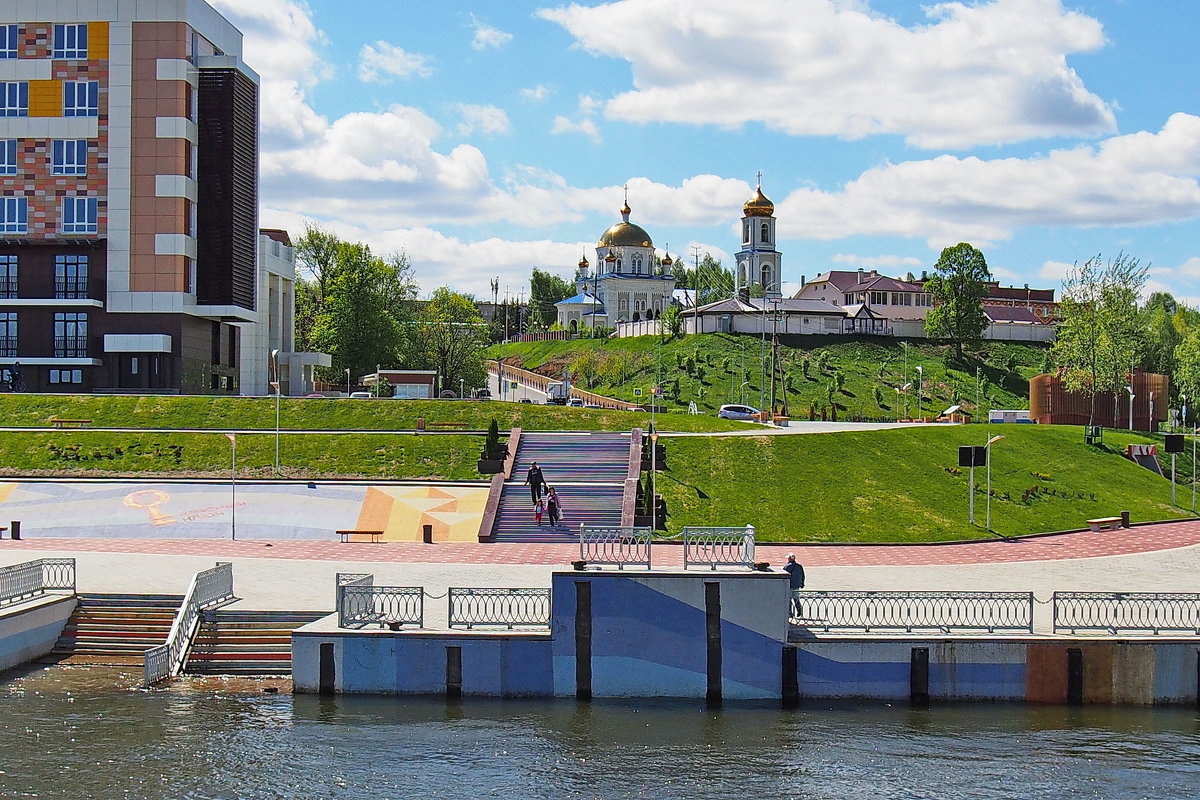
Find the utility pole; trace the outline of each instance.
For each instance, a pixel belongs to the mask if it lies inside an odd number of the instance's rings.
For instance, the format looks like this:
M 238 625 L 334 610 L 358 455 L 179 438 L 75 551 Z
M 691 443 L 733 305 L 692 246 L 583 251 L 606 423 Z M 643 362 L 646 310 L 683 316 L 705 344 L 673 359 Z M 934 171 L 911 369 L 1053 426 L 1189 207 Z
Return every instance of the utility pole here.
M 760 352 L 761 366 L 760 389 L 760 397 L 759 410 L 762 411 L 766 403 L 766 350 L 765 327 L 765 321 L 767 305 L 767 300 L 764 295 L 762 299 L 762 312 L 760 315 L 760 327 L 761 339 Z
M 771 408 L 772 418 L 774 417 L 776 410 L 777 386 L 776 382 L 778 369 L 778 301 L 773 299 L 772 330 L 771 369 Z
M 694 272 L 695 294 L 693 301 L 693 314 L 696 324 L 695 333 L 700 333 L 699 324 L 698 311 L 701 304 L 701 287 L 702 289 L 700 270 L 700 252 L 701 248 L 697 243 L 691 246 L 694 264 Z

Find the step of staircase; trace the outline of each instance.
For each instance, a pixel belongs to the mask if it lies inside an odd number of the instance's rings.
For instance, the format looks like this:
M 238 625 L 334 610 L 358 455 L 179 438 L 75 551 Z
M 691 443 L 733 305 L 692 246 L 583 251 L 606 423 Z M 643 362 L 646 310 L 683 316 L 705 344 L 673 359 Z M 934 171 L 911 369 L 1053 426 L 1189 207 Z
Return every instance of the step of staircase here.
M 327 612 L 258 611 L 249 610 L 217 610 L 204 613 L 184 669 L 185 674 L 232 675 L 291 675 L 291 633 L 297 628 L 326 616 Z
M 561 484 L 556 490 L 562 497 L 564 516 L 562 524 L 557 527 L 550 527 L 548 516 L 543 516 L 543 526 L 539 527 L 534 520 L 531 496 L 527 486 L 504 485 L 493 531 L 494 542 L 536 542 L 555 543 L 578 542 L 579 525 L 600 526 L 620 526 L 623 485 L 595 485 Z
M 78 594 L 76 608 L 68 620 L 51 654 L 70 659 L 75 663 L 118 664 L 128 663 L 129 657 L 139 657 L 148 649 L 165 643 L 175 616 L 183 597 L 174 595 L 88 594 Z

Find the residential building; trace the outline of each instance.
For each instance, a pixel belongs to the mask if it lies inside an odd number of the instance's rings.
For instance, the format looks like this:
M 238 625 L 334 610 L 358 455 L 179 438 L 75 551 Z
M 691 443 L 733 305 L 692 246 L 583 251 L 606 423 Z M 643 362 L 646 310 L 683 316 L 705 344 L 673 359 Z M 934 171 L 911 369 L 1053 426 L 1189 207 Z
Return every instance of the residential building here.
M 258 76 L 241 61 L 242 35 L 203 0 L 25 0 L 0 4 L 0 365 L 18 361 L 29 391 L 136 391 L 238 394 L 247 375 L 243 369 L 243 331 L 260 323 L 257 244 L 258 168 Z

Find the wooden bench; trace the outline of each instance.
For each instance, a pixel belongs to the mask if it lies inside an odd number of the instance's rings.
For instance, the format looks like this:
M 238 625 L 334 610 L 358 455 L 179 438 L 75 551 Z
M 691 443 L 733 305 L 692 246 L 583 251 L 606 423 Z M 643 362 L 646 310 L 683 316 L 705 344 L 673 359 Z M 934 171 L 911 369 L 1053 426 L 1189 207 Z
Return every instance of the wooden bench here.
M 89 419 L 74 419 L 52 418 L 48 421 L 56 428 L 77 427 L 85 427 L 93 421 Z
M 443 422 L 431 421 L 424 424 L 428 428 L 442 428 L 465 429 L 469 428 L 469 423 L 463 422 Z
M 379 543 L 383 534 L 383 530 L 339 530 L 335 532 L 341 537 L 341 543 L 357 541 L 368 541 L 372 543 Z M 357 538 L 355 537 L 369 537 L 369 539 Z
M 1120 527 L 1122 522 L 1122 517 L 1106 517 L 1086 520 L 1091 532 L 1097 532 L 1108 529 L 1116 529 Z

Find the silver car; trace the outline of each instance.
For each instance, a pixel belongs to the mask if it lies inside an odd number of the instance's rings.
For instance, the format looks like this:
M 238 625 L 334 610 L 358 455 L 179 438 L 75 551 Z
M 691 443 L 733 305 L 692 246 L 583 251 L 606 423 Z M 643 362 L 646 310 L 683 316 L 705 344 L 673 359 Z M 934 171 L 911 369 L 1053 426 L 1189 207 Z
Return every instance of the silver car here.
M 727 404 L 722 406 L 718 412 L 718 417 L 733 420 L 755 420 L 760 412 L 756 409 L 746 405 L 734 404 Z

